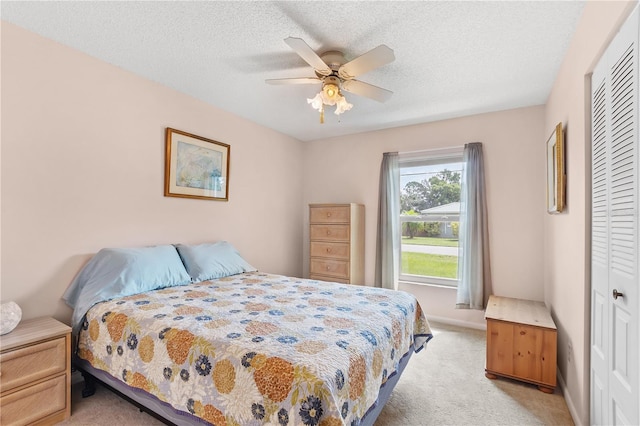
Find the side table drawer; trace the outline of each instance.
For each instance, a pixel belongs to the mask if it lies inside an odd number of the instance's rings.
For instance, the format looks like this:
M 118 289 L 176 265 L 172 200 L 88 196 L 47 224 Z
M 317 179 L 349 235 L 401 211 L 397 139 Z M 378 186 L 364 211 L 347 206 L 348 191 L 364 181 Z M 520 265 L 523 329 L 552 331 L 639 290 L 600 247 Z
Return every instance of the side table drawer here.
M 40 343 L 0 354 L 0 391 L 4 392 L 25 384 L 31 383 L 40 379 L 60 372 L 61 373 L 65 372 L 67 359 L 66 348 L 66 340 L 64 336 L 56 339 Z
M 66 376 L 62 375 L 55 378 L 7 395 L 0 398 L 0 404 L 2 408 L 0 414 L 0 423 L 4 426 L 16 426 L 29 424 L 66 409 Z

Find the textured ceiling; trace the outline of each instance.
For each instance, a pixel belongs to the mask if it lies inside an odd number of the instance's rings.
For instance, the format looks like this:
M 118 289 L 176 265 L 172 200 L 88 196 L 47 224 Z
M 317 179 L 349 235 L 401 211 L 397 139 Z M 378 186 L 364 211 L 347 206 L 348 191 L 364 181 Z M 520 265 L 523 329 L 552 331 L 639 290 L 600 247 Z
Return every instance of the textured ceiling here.
M 584 6 L 585 1 L 453 1 L 245 2 L 70 2 L 1 2 L 0 9 L 2 19 L 10 22 L 263 125 L 304 141 L 545 103 Z M 314 85 L 277 86 L 265 84 L 265 79 L 315 76 L 313 70 L 283 42 L 289 36 L 302 38 L 318 53 L 340 49 L 350 60 L 383 43 L 394 50 L 396 61 L 358 77 L 362 81 L 394 91 L 392 98 L 384 104 L 345 92 L 354 108 L 338 117 L 327 109 L 325 123 L 320 125 L 318 113 L 306 103 L 320 88 Z

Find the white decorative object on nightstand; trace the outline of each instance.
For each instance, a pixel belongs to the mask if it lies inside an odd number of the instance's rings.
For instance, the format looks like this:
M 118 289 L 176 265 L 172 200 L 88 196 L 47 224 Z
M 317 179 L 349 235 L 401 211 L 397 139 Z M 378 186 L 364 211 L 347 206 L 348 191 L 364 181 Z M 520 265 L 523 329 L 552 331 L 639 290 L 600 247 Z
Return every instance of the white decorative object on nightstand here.
M 6 334 L 12 331 L 19 323 L 21 319 L 22 315 L 21 309 L 17 303 L 10 301 L 11 302 L 2 303 L 0 306 L 0 335 Z

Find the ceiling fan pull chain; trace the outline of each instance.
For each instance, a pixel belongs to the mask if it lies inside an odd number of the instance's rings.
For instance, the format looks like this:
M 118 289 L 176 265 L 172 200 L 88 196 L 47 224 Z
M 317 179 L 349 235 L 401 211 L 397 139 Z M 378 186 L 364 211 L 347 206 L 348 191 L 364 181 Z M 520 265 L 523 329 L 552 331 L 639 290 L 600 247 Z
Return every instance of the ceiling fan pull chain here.
M 320 123 L 323 124 L 324 124 L 324 108 L 321 108 L 320 113 Z

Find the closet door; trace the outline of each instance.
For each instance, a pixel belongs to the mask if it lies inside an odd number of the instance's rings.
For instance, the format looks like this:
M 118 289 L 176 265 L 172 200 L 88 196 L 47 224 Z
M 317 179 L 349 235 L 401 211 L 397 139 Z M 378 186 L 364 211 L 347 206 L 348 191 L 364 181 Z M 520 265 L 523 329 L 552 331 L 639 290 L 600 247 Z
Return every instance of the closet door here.
M 592 75 L 592 154 L 591 255 L 591 364 L 590 372 L 591 392 L 591 423 L 602 425 L 607 423 L 608 415 L 606 411 L 608 394 L 608 360 L 609 334 L 608 330 L 609 302 L 608 272 L 609 268 L 609 190 L 610 176 L 608 129 L 606 71 L 601 62 Z
M 638 161 L 639 149 L 638 126 L 638 71 L 639 15 L 637 7 L 606 51 L 592 75 L 592 221 L 591 366 L 591 424 L 634 425 L 640 424 L 639 393 L 640 374 L 638 342 L 640 335 L 638 308 L 640 304 L 640 286 L 638 238 Z

